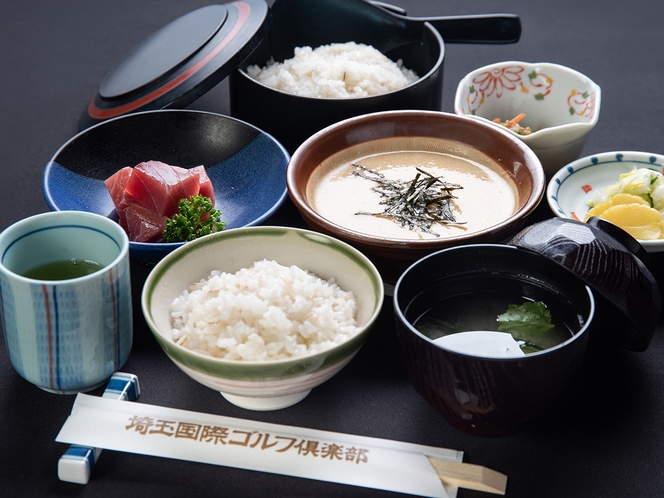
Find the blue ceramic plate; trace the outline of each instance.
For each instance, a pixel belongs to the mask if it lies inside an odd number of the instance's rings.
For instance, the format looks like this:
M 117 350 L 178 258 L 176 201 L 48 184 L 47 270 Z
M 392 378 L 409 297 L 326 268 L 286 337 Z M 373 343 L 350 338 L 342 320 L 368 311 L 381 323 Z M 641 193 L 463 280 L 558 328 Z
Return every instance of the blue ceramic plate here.
M 664 172 L 664 156 L 647 152 L 631 151 L 614 151 L 601 153 L 579 159 L 559 170 L 552 178 L 548 185 L 546 195 L 549 206 L 556 216 L 583 221 L 589 209 L 588 201 L 592 200 L 596 191 L 601 190 L 618 182 L 620 175 L 637 168 L 647 168 L 660 172 Z M 640 244 L 650 253 L 664 252 L 664 240 L 659 240 L 639 240 Z
M 181 110 L 161 110 L 131 114 L 100 123 L 76 135 L 61 147 L 47 164 L 43 177 L 43 193 L 48 206 L 53 210 L 77 210 L 91 212 L 117 219 L 113 203 L 103 181 L 121 168 L 149 160 L 157 160 L 182 167 L 205 166 L 215 190 L 216 208 L 220 210 L 227 229 L 258 225 L 270 217 L 281 205 L 286 197 L 286 168 L 290 157 L 284 147 L 271 136 L 251 125 L 233 118 L 208 112 Z M 130 242 L 130 257 L 136 261 L 155 263 L 183 243 L 146 243 Z

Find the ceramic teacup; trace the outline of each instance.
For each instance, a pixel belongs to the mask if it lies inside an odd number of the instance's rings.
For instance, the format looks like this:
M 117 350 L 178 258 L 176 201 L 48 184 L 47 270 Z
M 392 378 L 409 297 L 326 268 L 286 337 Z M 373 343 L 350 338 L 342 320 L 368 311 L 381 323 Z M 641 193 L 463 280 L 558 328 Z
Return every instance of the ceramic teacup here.
M 10 226 L 0 234 L 0 290 L 2 302 L 2 320 L 10 361 L 17 372 L 26 380 L 42 389 L 53 393 L 68 394 L 92 390 L 100 386 L 125 363 L 131 349 L 133 337 L 132 305 L 127 236 L 119 225 L 106 217 L 90 213 L 74 211 L 57 211 L 28 217 Z

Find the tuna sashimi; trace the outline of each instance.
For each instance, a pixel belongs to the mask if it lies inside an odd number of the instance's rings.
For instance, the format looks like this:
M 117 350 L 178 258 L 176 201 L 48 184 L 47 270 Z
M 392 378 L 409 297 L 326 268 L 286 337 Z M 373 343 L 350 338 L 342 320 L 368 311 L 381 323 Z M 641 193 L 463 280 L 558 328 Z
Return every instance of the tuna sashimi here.
M 163 232 L 166 227 L 166 217 L 162 216 L 156 215 L 144 207 L 137 205 L 129 205 L 123 212 L 123 220 L 125 224 L 123 227 L 132 241 L 139 242 L 157 242 L 161 240 Z
M 146 161 L 133 167 L 125 167 L 107 179 L 105 183 L 117 211 L 119 224 L 123 227 L 132 241 L 141 242 L 159 242 L 162 238 L 162 234 L 166 226 L 166 219 L 178 213 L 178 200 L 200 194 L 209 198 L 214 206 L 214 193 L 213 186 L 203 165 L 188 169 L 169 165 L 159 161 Z
M 177 204 L 180 199 L 199 194 L 200 188 L 199 173 L 186 169 L 174 166 L 164 167 L 169 165 L 156 161 L 149 161 L 138 164 L 134 169 L 125 190 L 135 201 L 139 205 L 161 216 L 171 217 L 178 212 Z
M 201 165 L 190 169 L 191 173 L 197 173 L 199 176 L 200 189 L 199 193 L 204 196 L 210 198 L 212 204 L 214 207 L 215 201 L 213 185 L 206 172 L 205 167 Z
M 111 197 L 118 213 L 126 207 L 125 194 L 125 190 L 128 183 L 133 172 L 133 167 L 124 167 L 106 180 L 105 183 Z

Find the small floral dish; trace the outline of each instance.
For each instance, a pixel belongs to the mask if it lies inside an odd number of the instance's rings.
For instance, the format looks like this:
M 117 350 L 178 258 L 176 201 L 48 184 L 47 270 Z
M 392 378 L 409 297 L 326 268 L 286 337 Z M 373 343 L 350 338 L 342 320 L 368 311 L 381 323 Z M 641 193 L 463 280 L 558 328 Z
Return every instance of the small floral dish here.
M 621 175 L 637 169 L 646 168 L 660 173 L 664 172 L 664 156 L 652 153 L 633 151 L 616 151 L 602 153 L 589 156 L 574 161 L 558 171 L 552 178 L 547 187 L 546 197 L 549 205 L 554 214 L 559 217 L 584 221 L 597 192 L 618 183 Z M 664 239 L 657 240 L 639 240 L 640 244 L 650 253 L 664 252 Z
M 508 128 L 533 150 L 539 158 L 548 177 L 552 176 L 557 170 L 580 156 L 589 134 L 598 121 L 600 111 L 601 91 L 599 86 L 583 74 L 564 66 L 551 63 L 528 63 L 516 61 L 506 61 L 485 66 L 471 72 L 462 79 L 457 88 L 454 105 L 455 113 L 480 118 L 504 127 L 506 122 L 516 121 L 520 127 L 515 126 Z
M 79 133 L 64 144 L 54 155 L 45 168 L 42 185 L 45 200 L 51 210 L 76 210 L 96 213 L 118 221 L 113 201 L 104 181 L 122 168 L 153 159 L 188 169 L 203 164 L 212 183 L 215 195 L 215 208 L 221 212 L 221 219 L 228 229 L 261 224 L 279 208 L 287 196 L 285 172 L 290 156 L 282 145 L 270 135 L 243 121 L 210 112 L 183 110 L 160 110 L 130 114 L 99 123 Z M 130 259 L 152 265 L 184 242 L 130 242 Z

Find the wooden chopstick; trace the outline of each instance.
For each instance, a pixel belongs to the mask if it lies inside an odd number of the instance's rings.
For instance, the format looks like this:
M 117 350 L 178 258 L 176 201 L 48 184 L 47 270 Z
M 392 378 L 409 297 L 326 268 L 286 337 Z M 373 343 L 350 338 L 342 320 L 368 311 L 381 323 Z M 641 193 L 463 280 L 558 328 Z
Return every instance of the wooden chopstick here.
M 481 491 L 496 494 L 504 495 L 506 491 L 507 477 L 506 475 L 482 466 L 460 462 L 445 461 L 432 458 L 428 458 L 441 480 L 444 484 L 456 487 Z

